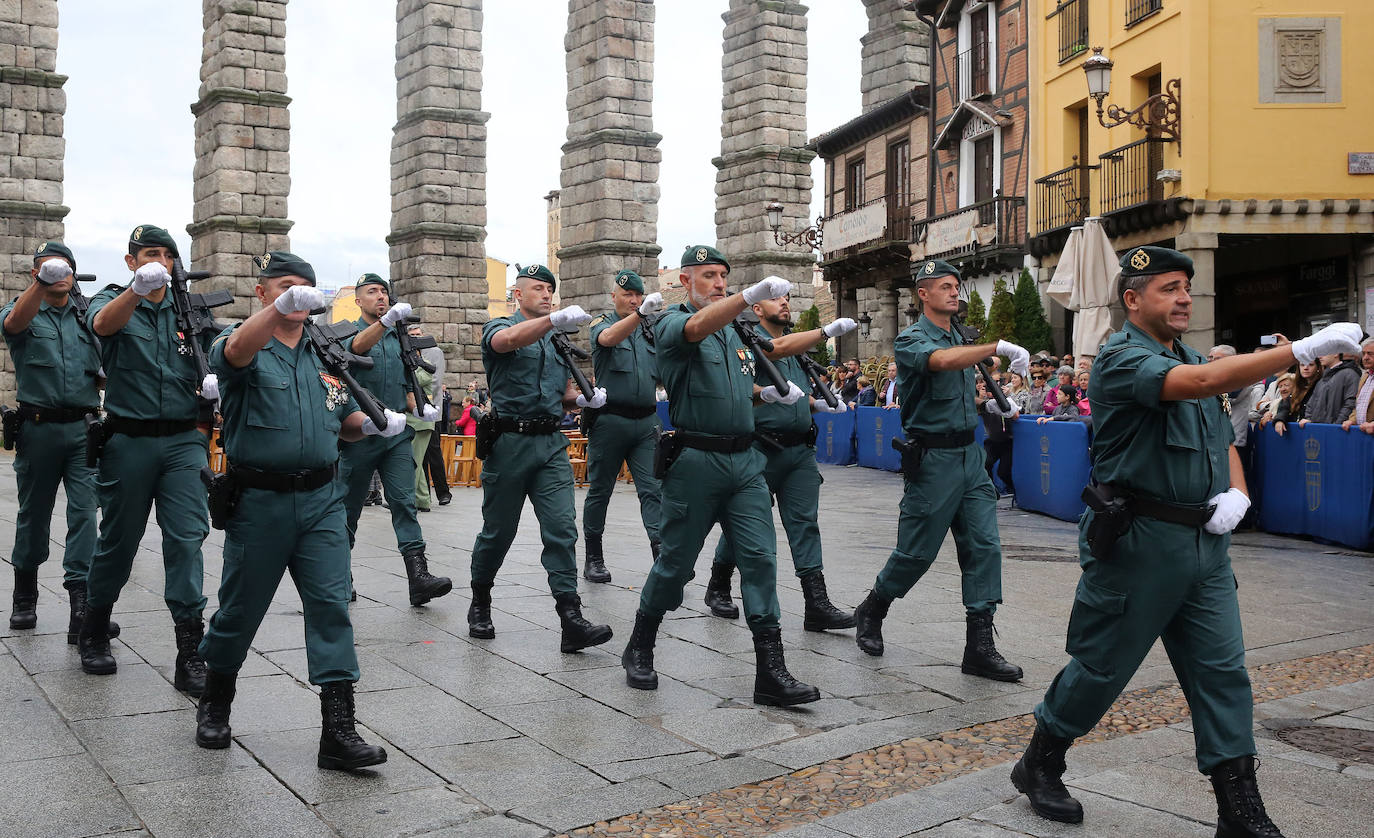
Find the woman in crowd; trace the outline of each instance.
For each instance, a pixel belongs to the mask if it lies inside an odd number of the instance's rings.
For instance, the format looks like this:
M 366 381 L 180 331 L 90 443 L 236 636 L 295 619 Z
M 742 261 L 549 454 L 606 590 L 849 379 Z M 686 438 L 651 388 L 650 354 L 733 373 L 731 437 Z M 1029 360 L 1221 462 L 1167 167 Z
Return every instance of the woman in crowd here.
M 1045 412 L 1044 405 L 1046 398 L 1052 395 L 1052 386 L 1046 384 L 1046 380 L 1049 374 L 1044 367 L 1033 367 L 1031 371 L 1031 384 L 1027 391 L 1027 403 L 1026 410 L 1022 412 L 1026 415 L 1041 414 Z
M 1009 378 L 1008 383 L 1004 389 L 1010 403 L 1016 407 L 1018 412 L 1023 415 L 1039 411 L 1040 405 L 1038 401 L 1032 409 L 1031 402 L 1031 393 L 1024 377 L 1013 372 L 1008 374 Z
M 1043 401 L 1041 412 L 1048 415 L 1053 414 L 1059 404 L 1058 389 L 1066 386 L 1074 390 L 1074 369 L 1066 364 L 1057 369 L 1056 374 L 1058 381 L 1058 385 L 1049 388 Z
M 475 436 L 478 418 L 475 414 L 478 410 L 473 396 L 469 395 L 463 398 L 461 412 L 455 423 L 459 435 L 466 436 Z
M 1090 372 L 1087 370 L 1082 370 L 1077 373 L 1075 381 L 1078 395 L 1078 407 L 1080 415 L 1090 415 L 1091 410 L 1088 399 L 1088 391 L 1090 380 Z
M 1288 401 L 1292 397 L 1295 386 L 1296 375 L 1290 372 L 1280 375 L 1275 382 L 1276 395 L 1271 401 L 1260 408 L 1260 414 L 1257 421 L 1261 429 L 1274 422 L 1278 410 L 1281 404 Z
M 866 376 L 860 375 L 857 381 L 859 389 L 857 400 L 857 406 L 876 406 L 877 394 L 876 390 L 872 385 L 870 380 Z
M 1274 421 L 1275 430 L 1281 436 L 1286 432 L 1288 423 L 1298 421 L 1307 417 L 1308 398 L 1323 374 L 1319 363 L 1314 362 L 1309 364 L 1301 364 L 1298 368 L 1298 373 L 1294 383 L 1293 393 L 1289 398 L 1280 400 Z

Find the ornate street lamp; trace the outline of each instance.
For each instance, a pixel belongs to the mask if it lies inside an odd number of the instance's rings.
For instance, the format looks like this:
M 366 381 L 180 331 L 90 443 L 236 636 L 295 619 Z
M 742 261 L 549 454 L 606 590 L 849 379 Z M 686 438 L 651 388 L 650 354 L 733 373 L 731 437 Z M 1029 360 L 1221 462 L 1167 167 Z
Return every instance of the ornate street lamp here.
M 1168 81 L 1163 92 L 1150 97 L 1134 109 L 1128 111 L 1113 104 L 1106 105 L 1104 114 L 1104 101 L 1109 94 L 1111 73 L 1114 63 L 1102 54 L 1103 47 L 1093 47 L 1094 54 L 1086 60 L 1082 66 L 1086 76 L 1090 96 L 1096 101 L 1098 121 L 1103 127 L 1110 128 L 1125 124 L 1134 125 L 1158 136 L 1171 138 L 1181 145 L 1180 124 L 1181 96 L 1181 80 L 1176 78 Z
M 872 323 L 872 318 L 866 311 L 857 318 L 861 336 L 865 338 L 869 337 Z
M 793 244 L 804 244 L 810 249 L 819 250 L 822 245 L 824 216 L 818 216 L 815 224 L 797 232 L 789 234 L 781 232 L 784 208 L 783 204 L 773 199 L 766 206 L 766 214 L 768 225 L 774 234 L 775 242 L 780 246 L 787 246 Z
M 920 313 L 914 302 L 911 302 L 904 311 L 909 325 L 915 323 Z

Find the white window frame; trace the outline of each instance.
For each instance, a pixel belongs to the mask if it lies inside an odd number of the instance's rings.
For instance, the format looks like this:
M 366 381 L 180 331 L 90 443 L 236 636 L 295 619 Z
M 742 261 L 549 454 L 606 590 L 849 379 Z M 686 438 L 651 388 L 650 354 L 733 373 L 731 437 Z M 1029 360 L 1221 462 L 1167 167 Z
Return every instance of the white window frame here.
M 974 203 L 974 154 L 973 147 L 974 141 L 988 135 L 986 132 L 970 139 L 961 139 L 959 159 L 959 207 L 965 207 Z M 1002 187 L 1002 132 L 1000 126 L 992 126 L 991 133 L 993 140 L 993 191 L 994 197 Z
M 972 34 L 971 19 L 974 14 L 987 14 L 989 40 L 988 47 L 988 85 L 990 94 L 996 94 L 998 90 L 997 83 L 998 76 L 997 13 L 995 0 L 986 0 L 986 2 L 972 2 L 967 4 L 961 12 L 958 28 L 956 56 L 972 48 L 971 38 Z M 968 88 L 961 76 L 959 93 L 961 101 L 969 98 L 966 92 Z

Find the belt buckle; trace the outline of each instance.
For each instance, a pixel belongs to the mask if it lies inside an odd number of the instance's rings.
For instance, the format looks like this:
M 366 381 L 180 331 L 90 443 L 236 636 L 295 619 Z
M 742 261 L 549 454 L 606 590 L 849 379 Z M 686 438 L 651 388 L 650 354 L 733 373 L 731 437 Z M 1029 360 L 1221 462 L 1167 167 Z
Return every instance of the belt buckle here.
M 526 434 L 529 432 L 531 426 L 529 420 L 522 418 L 517 420 L 517 433 Z
M 306 481 L 308 473 L 301 471 L 291 475 L 292 490 L 296 492 L 302 492 L 307 490 Z

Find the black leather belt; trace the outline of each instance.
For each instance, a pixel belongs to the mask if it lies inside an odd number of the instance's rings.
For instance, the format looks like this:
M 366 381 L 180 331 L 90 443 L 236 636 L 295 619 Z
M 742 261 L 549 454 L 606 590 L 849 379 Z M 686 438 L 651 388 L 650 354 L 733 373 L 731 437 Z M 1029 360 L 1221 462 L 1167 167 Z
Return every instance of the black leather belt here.
M 99 407 L 41 407 L 20 403 L 18 410 L 24 420 L 35 424 L 54 423 L 66 423 L 83 421 L 86 415 L 93 413 L 99 416 Z
M 783 432 L 761 431 L 755 432 L 760 436 L 770 439 L 779 446 L 783 448 L 806 445 L 807 446 L 814 445 L 816 440 L 816 430 L 814 425 L 806 431 L 796 432 Z
M 140 420 L 108 415 L 105 424 L 108 434 L 122 434 L 134 437 L 162 437 L 175 435 L 197 428 L 196 419 L 180 420 Z
M 497 417 L 496 421 L 497 431 L 531 435 L 555 433 L 559 431 L 560 417 L 541 416 L 528 418 L 512 417 Z
M 656 413 L 656 406 L 641 407 L 608 403 L 597 411 L 632 419 L 640 419 L 648 417 Z
M 719 453 L 740 453 L 748 450 L 755 440 L 754 434 L 723 436 L 696 433 L 678 430 L 676 436 L 680 443 L 684 447 Z
M 972 444 L 975 438 L 975 431 L 971 429 L 961 432 L 938 434 L 914 434 L 914 440 L 922 449 L 940 449 L 959 448 Z
M 337 472 L 337 464 L 320 469 L 291 472 L 271 472 L 229 464 L 228 471 L 233 480 L 244 488 L 260 489 L 283 493 L 313 491 L 332 482 Z
M 1215 511 L 1215 505 L 1195 505 L 1175 504 L 1121 490 L 1109 484 L 1100 484 L 1100 488 L 1113 498 L 1120 497 L 1127 500 L 1130 511 L 1138 516 L 1148 517 L 1193 528 L 1200 528 L 1209 521 Z

